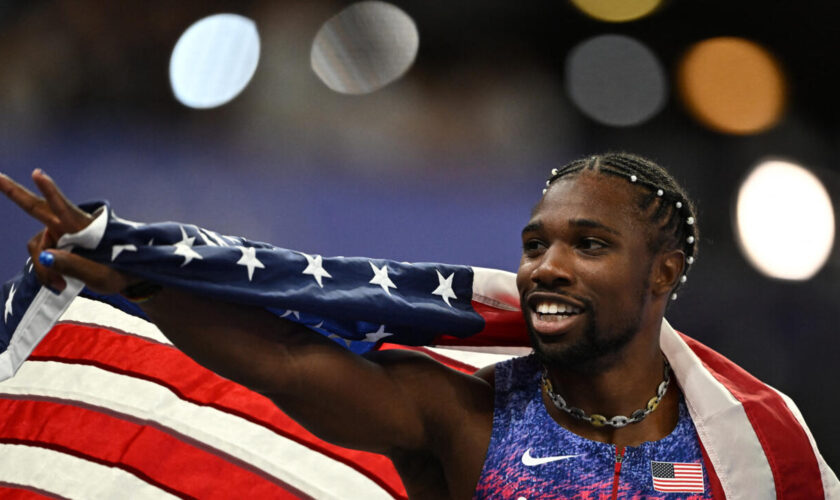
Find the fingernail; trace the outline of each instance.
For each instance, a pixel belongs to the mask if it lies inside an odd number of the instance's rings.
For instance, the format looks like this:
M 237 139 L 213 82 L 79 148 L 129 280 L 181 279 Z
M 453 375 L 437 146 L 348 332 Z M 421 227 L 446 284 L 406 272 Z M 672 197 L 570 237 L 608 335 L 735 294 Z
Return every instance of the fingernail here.
M 52 253 L 46 251 L 42 251 L 39 255 L 39 261 L 42 265 L 46 267 L 50 267 L 53 265 L 55 258 Z

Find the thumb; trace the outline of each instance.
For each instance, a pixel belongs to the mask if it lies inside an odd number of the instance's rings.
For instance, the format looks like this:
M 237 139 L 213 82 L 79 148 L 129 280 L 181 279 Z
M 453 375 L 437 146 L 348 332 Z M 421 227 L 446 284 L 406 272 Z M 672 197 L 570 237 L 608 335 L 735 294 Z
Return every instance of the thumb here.
M 104 265 L 64 250 L 51 249 L 40 252 L 39 260 L 42 265 L 63 275 L 78 279 L 94 292 L 101 294 L 114 294 L 119 292 L 136 280 L 123 273 Z

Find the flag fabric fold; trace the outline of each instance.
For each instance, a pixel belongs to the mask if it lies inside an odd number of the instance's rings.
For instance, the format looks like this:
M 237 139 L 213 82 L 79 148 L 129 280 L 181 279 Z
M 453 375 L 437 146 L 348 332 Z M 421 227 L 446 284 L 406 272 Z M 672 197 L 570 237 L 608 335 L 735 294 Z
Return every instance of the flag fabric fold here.
M 346 345 L 355 352 L 364 352 L 381 340 L 406 345 L 430 345 L 438 337 L 445 336 L 444 343 L 473 343 L 482 341 L 454 341 L 471 337 L 484 331 L 485 320 L 472 304 L 474 297 L 485 297 L 496 315 L 506 313 L 521 324 L 515 289 L 473 294 L 476 281 L 492 288 L 493 278 L 475 279 L 476 269 L 466 266 L 426 263 L 410 263 L 351 257 L 325 257 L 281 248 L 235 236 L 224 235 L 192 225 L 172 222 L 143 224 L 120 219 L 105 202 L 82 206 L 89 212 L 99 211 L 96 222 L 80 233 L 66 236 L 60 243 L 73 246 L 80 255 L 154 282 L 222 300 L 267 308 L 280 316 L 303 324 Z M 478 273 L 508 275 L 501 271 L 481 269 Z M 518 344 L 524 344 L 528 340 L 521 334 Z M 501 279 L 506 287 L 510 279 Z

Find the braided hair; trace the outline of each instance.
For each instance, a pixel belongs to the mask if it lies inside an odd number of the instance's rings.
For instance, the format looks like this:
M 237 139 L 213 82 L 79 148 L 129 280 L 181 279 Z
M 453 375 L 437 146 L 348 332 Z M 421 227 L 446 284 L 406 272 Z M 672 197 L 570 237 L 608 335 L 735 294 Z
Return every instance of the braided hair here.
M 676 299 L 676 291 L 687 279 L 687 273 L 696 258 L 699 233 L 696 221 L 696 209 L 686 192 L 665 169 L 652 161 L 643 157 L 627 153 L 608 153 L 579 159 L 571 162 L 558 169 L 553 169 L 544 189 L 543 195 L 553 182 L 561 178 L 584 171 L 591 171 L 622 178 L 644 190 L 638 200 L 638 208 L 644 213 L 650 213 L 649 220 L 658 230 L 649 242 L 650 250 L 655 253 L 662 250 L 682 250 L 686 256 L 686 266 L 682 275 L 672 291 L 671 299 Z

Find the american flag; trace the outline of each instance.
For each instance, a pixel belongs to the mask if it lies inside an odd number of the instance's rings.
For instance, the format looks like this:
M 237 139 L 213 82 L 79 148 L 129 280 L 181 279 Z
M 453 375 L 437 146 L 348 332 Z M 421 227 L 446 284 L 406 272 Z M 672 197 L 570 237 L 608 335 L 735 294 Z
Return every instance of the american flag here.
M 131 491 L 131 498 L 403 498 L 407 495 L 395 470 L 386 457 L 330 445 L 307 432 L 262 396 L 206 370 L 173 347 L 136 306 L 118 296 L 98 296 L 71 279 L 60 295 L 40 285 L 28 261 L 21 274 L 1 287 L 0 381 L 0 497 L 27 497 L 27 492 L 66 498 L 118 498 Z M 504 327 L 506 321 L 522 323 L 509 273 L 438 264 L 413 264 L 358 258 L 323 258 L 178 223 L 139 224 L 120 219 L 107 209 L 88 230 L 64 239 L 63 246 L 162 283 L 229 300 L 260 305 L 289 320 L 299 322 L 356 352 L 390 347 L 385 341 L 408 344 L 457 343 L 482 331 L 485 321 L 478 311 L 485 310 Z M 509 356 L 417 347 L 452 368 L 468 372 Z
M 30 498 L 30 493 L 61 498 L 294 498 L 373 499 L 406 498 L 405 490 L 391 463 L 384 456 L 342 448 L 322 441 L 303 429 L 264 397 L 204 369 L 172 346 L 154 325 L 115 303 L 81 296 L 76 299 L 12 377 L 0 383 L 0 498 Z M 456 369 L 466 371 L 508 357 L 447 349 L 417 348 Z
M 346 450 L 316 441 L 264 399 L 205 370 L 174 349 L 159 333 L 151 333 L 141 310 L 117 297 L 98 297 L 72 279 L 60 294 L 39 285 L 29 262 L 21 274 L 0 288 L 0 405 L 0 487 L 70 498 L 117 497 L 130 490 L 133 498 L 241 496 L 295 496 L 325 498 L 398 498 L 405 494 L 386 458 Z M 354 258 L 325 258 L 173 222 L 145 224 L 122 220 L 103 202 L 85 208 L 104 210 L 85 231 L 60 238 L 58 246 L 156 282 L 224 300 L 259 306 L 304 325 L 357 352 L 381 348 L 384 342 L 408 345 L 470 345 L 523 346 L 528 342 L 512 273 L 473 267 Z M 721 355 L 663 324 L 660 344 L 682 388 L 709 460 L 706 469 L 713 491 L 728 496 L 840 496 L 840 484 L 822 459 L 795 404 Z M 138 328 L 103 319 L 88 306 L 77 316 L 74 309 L 95 303 L 112 307 Z M 459 360 L 433 353 L 441 360 L 466 370 L 489 363 Z M 351 482 L 336 479 L 338 469 L 350 472 Z M 739 470 L 718 481 L 717 472 Z
M 702 493 L 705 491 L 704 486 L 702 463 L 679 463 L 651 461 L 651 471 L 654 489 L 661 492 L 685 492 L 689 493 L 694 492 Z

